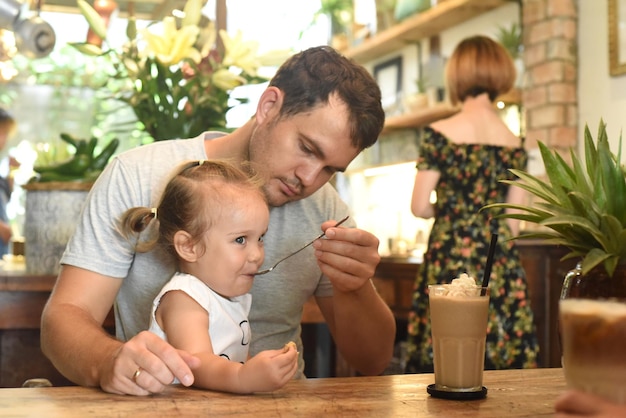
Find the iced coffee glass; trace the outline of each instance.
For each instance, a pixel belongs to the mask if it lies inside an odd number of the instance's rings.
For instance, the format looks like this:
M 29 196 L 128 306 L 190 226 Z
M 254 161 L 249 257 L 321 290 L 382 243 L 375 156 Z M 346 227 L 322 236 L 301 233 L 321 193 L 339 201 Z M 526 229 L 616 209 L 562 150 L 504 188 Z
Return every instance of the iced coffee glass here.
M 617 403 L 626 404 L 626 356 L 624 350 L 626 346 L 626 301 L 577 299 L 564 299 L 559 302 L 559 318 L 563 355 L 563 368 L 567 384 L 570 387 L 598 395 Z
M 461 394 L 466 393 L 470 398 L 473 393 L 482 398 L 486 393 L 486 389 L 482 386 L 489 300 L 489 289 L 474 285 L 466 286 L 462 288 L 448 284 L 429 286 L 429 300 L 431 327 L 434 357 L 435 393 L 428 391 L 434 396 L 448 393 L 452 399 L 454 393 Z

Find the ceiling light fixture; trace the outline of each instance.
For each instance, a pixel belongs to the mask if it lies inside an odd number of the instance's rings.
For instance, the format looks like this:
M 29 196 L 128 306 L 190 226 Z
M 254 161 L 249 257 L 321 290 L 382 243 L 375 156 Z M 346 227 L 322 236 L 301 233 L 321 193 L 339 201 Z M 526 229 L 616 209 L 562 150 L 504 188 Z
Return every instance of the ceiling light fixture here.
M 33 12 L 29 11 L 29 7 L 17 0 L 0 0 L 0 29 L 5 29 L 14 32 L 16 46 L 19 52 L 30 58 L 40 58 L 48 55 L 53 49 L 56 41 L 56 37 L 53 28 L 39 16 L 39 12 L 41 5 L 39 1 L 37 11 Z

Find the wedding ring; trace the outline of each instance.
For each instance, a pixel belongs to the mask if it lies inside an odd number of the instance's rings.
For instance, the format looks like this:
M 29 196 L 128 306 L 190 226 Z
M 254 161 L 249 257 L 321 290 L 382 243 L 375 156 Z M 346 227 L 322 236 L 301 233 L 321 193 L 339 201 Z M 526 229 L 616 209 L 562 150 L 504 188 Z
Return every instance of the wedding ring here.
M 135 372 L 132 377 L 132 379 L 136 384 L 138 378 L 142 372 L 142 370 L 140 366 Z

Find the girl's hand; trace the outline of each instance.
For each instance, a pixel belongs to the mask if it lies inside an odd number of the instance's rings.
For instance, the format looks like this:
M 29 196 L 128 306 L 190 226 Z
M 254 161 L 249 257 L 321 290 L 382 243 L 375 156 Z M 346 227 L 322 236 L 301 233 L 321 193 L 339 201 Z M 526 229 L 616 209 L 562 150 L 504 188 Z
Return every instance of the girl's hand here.
M 272 391 L 281 387 L 291 380 L 297 371 L 298 363 L 298 355 L 296 347 L 294 343 L 289 343 L 279 350 L 269 350 L 263 351 L 248 360 L 241 368 L 239 372 L 239 380 L 245 392 L 263 392 Z

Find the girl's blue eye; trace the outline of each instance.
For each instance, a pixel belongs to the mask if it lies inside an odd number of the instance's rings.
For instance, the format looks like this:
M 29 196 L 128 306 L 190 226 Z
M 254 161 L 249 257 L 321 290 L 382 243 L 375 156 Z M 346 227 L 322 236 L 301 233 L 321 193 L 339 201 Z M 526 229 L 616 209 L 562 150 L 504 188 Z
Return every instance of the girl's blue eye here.
M 239 237 L 238 237 L 234 240 L 238 243 L 241 244 L 245 244 L 246 240 L 247 239 L 243 236 Z

